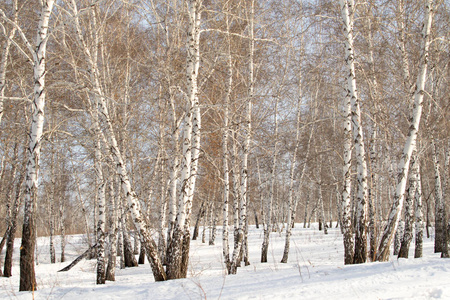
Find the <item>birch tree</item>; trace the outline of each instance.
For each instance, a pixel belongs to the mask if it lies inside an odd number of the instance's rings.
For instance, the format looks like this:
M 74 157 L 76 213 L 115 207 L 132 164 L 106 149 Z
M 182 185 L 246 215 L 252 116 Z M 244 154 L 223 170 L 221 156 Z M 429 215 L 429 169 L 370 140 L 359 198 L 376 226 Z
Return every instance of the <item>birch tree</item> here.
M 65 254 L 66 238 L 65 219 L 65 205 L 63 199 L 66 197 L 60 197 L 59 200 L 59 215 L 60 235 L 60 246 L 61 250 L 60 257 L 60 262 L 65 262 Z
M 97 180 L 98 218 L 98 223 L 96 224 L 97 240 L 97 281 L 96 279 L 97 284 L 105 284 L 105 232 L 106 214 L 105 210 L 106 202 L 106 185 L 104 179 L 102 167 L 102 158 L 101 143 L 102 139 L 99 121 L 99 114 L 97 108 L 99 105 L 98 95 L 93 95 L 94 101 L 92 106 L 95 110 L 90 112 L 93 119 L 94 154 L 94 164 Z M 97 51 L 93 50 L 93 56 L 82 34 L 82 30 L 79 22 L 77 5 L 74 0 L 72 2 L 73 15 L 76 17 L 74 21 L 78 40 L 84 51 L 86 57 L 89 63 L 91 79 L 94 85 L 95 94 L 102 95 L 102 94 L 97 73 L 97 63 L 98 65 Z M 99 41 L 97 31 L 92 32 L 94 49 L 98 49 Z M 97 16 L 92 8 L 91 13 L 92 28 L 96 28 L 96 20 Z
M 414 203 L 416 202 L 417 209 L 421 208 L 421 199 L 417 199 L 419 188 L 420 183 L 418 180 L 420 175 L 418 174 L 419 168 L 419 163 L 417 153 L 413 153 L 411 160 L 411 169 L 409 177 L 409 185 L 406 191 L 405 210 L 405 227 L 400 249 L 398 255 L 398 257 L 408 258 L 409 254 L 409 247 L 413 237 L 414 211 Z M 422 217 L 419 214 L 417 222 L 421 222 Z M 416 247 L 419 246 L 420 248 L 420 241 L 415 241 L 417 242 Z M 415 229 L 420 232 L 420 227 Z
M 229 3 L 226 7 L 225 21 L 226 23 L 227 61 L 227 69 L 226 88 L 224 100 L 224 109 L 222 143 L 222 151 L 223 159 L 222 157 L 223 171 L 223 222 L 222 243 L 224 260 L 228 273 L 231 273 L 231 265 L 229 249 L 229 233 L 228 229 L 229 225 L 228 218 L 229 220 L 229 208 L 230 186 L 230 173 L 228 161 L 229 161 L 228 148 L 229 132 L 230 134 L 229 125 L 229 110 L 233 79 L 233 70 L 231 48 L 230 27 L 229 12 Z
M 319 182 L 318 187 L 318 195 L 317 206 L 319 210 L 319 230 L 324 230 L 324 234 L 328 234 L 328 230 L 327 229 L 328 225 L 326 223 L 325 215 L 324 210 L 324 206 L 322 188 L 322 182 Z
M 351 103 L 353 142 L 355 147 L 357 166 L 357 223 L 355 241 L 354 263 L 364 263 L 367 259 L 367 221 L 368 197 L 367 174 L 367 166 L 365 158 L 365 150 L 361 120 L 361 115 L 359 102 L 356 85 L 355 63 L 354 58 L 353 35 L 353 26 L 354 4 L 354 0 L 340 0 L 343 23 L 343 30 L 345 37 L 345 59 L 348 73 L 347 78 L 347 95 L 350 99 Z
M 438 147 L 437 142 L 433 137 L 431 137 L 432 141 L 431 142 L 432 153 L 434 169 L 434 177 L 435 185 L 434 189 L 435 207 L 435 235 L 434 252 L 436 253 L 441 252 L 443 257 L 448 257 L 448 252 L 447 248 L 445 244 L 447 244 L 446 215 L 445 202 L 444 204 L 441 176 Z
M 168 252 L 167 279 L 185 278 L 187 274 L 187 265 L 189 257 L 189 253 L 190 231 L 189 231 L 191 212 L 198 167 L 198 160 L 200 152 L 200 141 L 201 119 L 198 91 L 198 74 L 200 62 L 200 29 L 202 2 L 201 0 L 189 0 L 187 3 L 189 24 L 188 28 L 186 69 L 187 89 L 186 97 L 188 101 L 184 122 L 183 137 L 183 153 L 181 165 L 181 187 L 176 218 L 172 238 L 168 245 Z
M 411 171 L 409 177 L 409 186 L 406 190 L 405 211 L 405 226 L 404 235 L 402 238 L 401 246 L 398 255 L 401 257 L 408 258 L 409 246 L 412 239 L 412 233 L 414 213 L 414 202 L 419 183 L 415 180 L 419 180 L 419 175 L 417 174 L 419 161 L 417 154 L 417 149 L 413 149 L 411 156 Z M 412 103 L 414 92 L 414 86 L 411 82 L 410 77 L 410 69 L 408 55 L 406 49 L 405 9 L 404 5 L 404 1 L 400 0 L 398 3 L 397 11 L 398 9 L 397 25 L 399 29 L 399 47 L 401 54 L 401 58 L 403 81 L 403 86 L 406 92 L 407 100 Z
M 368 200 L 369 226 L 370 250 L 369 259 L 373 261 L 375 258 L 379 228 L 380 225 L 375 216 L 382 214 L 377 209 L 377 205 L 376 204 L 379 198 L 378 187 L 379 189 L 379 175 L 380 171 L 378 158 L 379 154 L 377 150 L 379 146 L 378 126 L 380 109 L 379 105 L 380 99 L 379 86 L 377 72 L 375 65 L 374 53 L 375 47 L 374 48 L 373 25 L 374 14 L 373 12 L 375 5 L 371 0 L 366 5 L 364 13 L 366 14 L 365 21 L 365 38 L 367 42 L 368 50 L 368 70 L 370 77 L 368 80 L 370 100 L 374 105 L 373 127 L 371 136 L 369 141 L 370 147 L 369 154 L 371 170 L 368 193 Z
M 34 75 L 34 96 L 32 104 L 32 117 L 29 138 L 27 170 L 26 171 L 26 186 L 24 196 L 24 218 L 22 234 L 22 241 L 20 253 L 20 291 L 32 291 L 37 289 L 34 265 L 35 264 L 34 257 L 36 238 L 35 222 L 36 216 L 37 192 L 39 175 L 40 153 L 42 141 L 44 122 L 44 110 L 46 98 L 45 85 L 46 66 L 45 62 L 46 58 L 46 50 L 48 39 L 48 30 L 50 17 L 55 0 L 42 0 L 40 15 L 37 31 L 35 47 L 32 47 L 22 32 L 20 33 L 32 55 L 33 59 Z
M 49 227 L 50 239 L 49 243 L 50 253 L 50 261 L 53 265 L 55 262 L 56 258 L 54 242 L 55 222 L 55 217 L 54 219 L 55 213 L 54 209 L 55 195 L 55 184 L 56 186 L 55 177 L 55 167 L 54 169 L 55 162 L 54 158 L 55 156 L 54 151 L 55 150 L 51 149 L 52 154 L 51 155 L 50 167 L 51 171 L 50 177 L 50 192 L 48 193 L 50 197 L 49 198 L 49 206 L 50 206 L 49 210 L 50 214 Z
M 108 234 L 109 242 L 109 249 L 107 265 L 105 273 L 105 280 L 111 281 L 115 281 L 116 256 L 117 254 L 117 240 L 118 232 L 117 219 L 118 221 L 117 210 L 116 195 L 114 181 L 113 179 L 109 184 L 109 199 L 108 203 L 109 215 L 109 230 Z M 115 173 L 113 176 L 115 177 Z
M 239 208 L 239 228 L 237 238 L 238 247 L 234 249 L 232 263 L 232 271 L 234 266 L 238 264 L 238 257 L 241 252 L 241 248 L 245 248 L 249 246 L 246 243 L 247 239 L 245 235 L 246 234 L 247 218 L 247 207 L 249 195 L 249 175 L 248 164 L 250 149 L 250 144 L 252 133 L 252 112 L 254 92 L 254 50 L 255 46 L 254 35 L 254 0 L 250 1 L 249 24 L 248 30 L 249 34 L 249 56 L 248 60 L 249 80 L 247 97 L 248 97 L 246 105 L 247 107 L 245 113 L 245 136 L 242 148 L 242 164 L 241 168 L 239 196 L 240 201 Z M 244 257 L 245 265 L 248 265 L 248 257 Z
M 422 192 L 420 172 L 420 162 L 416 160 L 412 166 L 412 174 L 416 177 L 413 182 L 416 186 L 413 185 L 412 189 L 415 189 L 414 197 L 415 213 L 415 252 L 414 257 L 418 258 L 422 257 L 423 247 L 423 226 L 424 228 L 423 215 Z
M 398 183 L 395 191 L 393 204 L 390 211 L 387 224 L 384 229 L 380 242 L 377 254 L 376 260 L 381 261 L 385 261 L 389 259 L 389 252 L 392 241 L 399 222 L 399 217 L 402 210 L 404 200 L 407 178 L 408 178 L 411 156 L 416 144 L 420 121 L 422 113 L 425 84 L 428 62 L 430 41 L 429 37 L 431 30 L 433 11 L 433 0 L 427 0 L 425 10 L 425 15 L 424 24 L 422 30 L 422 40 L 420 60 L 419 71 L 417 77 L 412 117 L 407 137 L 399 165 L 398 178 Z

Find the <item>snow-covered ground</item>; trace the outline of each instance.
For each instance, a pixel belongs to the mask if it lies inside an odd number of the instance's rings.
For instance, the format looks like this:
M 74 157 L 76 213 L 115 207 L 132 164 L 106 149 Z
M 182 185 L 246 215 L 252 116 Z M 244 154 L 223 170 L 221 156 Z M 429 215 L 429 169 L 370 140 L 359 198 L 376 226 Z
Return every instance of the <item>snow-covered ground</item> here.
M 287 264 L 280 263 L 284 245 L 284 236 L 272 232 L 270 244 L 268 263 L 260 264 L 260 248 L 262 241 L 262 230 L 251 227 L 249 232 L 250 266 L 238 268 L 238 275 L 226 276 L 222 259 L 221 237 L 219 233 L 214 247 L 201 243 L 201 239 L 191 243 L 190 269 L 187 279 L 159 282 L 155 282 L 148 264 L 133 268 L 116 271 L 116 281 L 99 286 L 95 284 L 95 260 L 83 261 L 68 272 L 56 272 L 86 249 L 81 236 L 68 236 L 67 256 L 69 260 L 65 263 L 49 264 L 48 238 L 38 238 L 39 264 L 36 268 L 38 287 L 37 292 L 18 292 L 19 279 L 18 248 L 11 278 L 0 278 L 0 299 L 68 299 L 81 300 L 94 299 L 98 300 L 109 299 L 177 299 L 345 299 L 450 299 L 450 259 L 441 259 L 439 254 L 433 254 L 433 239 L 426 239 L 424 243 L 424 257 L 420 259 L 398 259 L 393 256 L 389 262 L 344 266 L 342 237 L 338 229 L 329 229 L 329 234 L 325 235 L 313 226 L 309 229 L 304 229 L 299 223 L 293 231 L 289 260 Z M 410 257 L 413 257 L 414 245 L 411 245 Z M 16 248 L 21 243 L 17 239 Z

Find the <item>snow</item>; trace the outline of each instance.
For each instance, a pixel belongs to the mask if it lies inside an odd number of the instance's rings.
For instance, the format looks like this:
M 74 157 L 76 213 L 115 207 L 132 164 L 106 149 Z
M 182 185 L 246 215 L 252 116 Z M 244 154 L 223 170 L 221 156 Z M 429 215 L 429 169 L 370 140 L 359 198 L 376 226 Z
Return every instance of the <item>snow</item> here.
M 38 290 L 34 292 L 18 292 L 19 281 L 18 250 L 21 241 L 17 239 L 12 278 L 0 277 L 0 299 L 72 299 L 76 300 L 97 299 L 245 299 L 387 299 L 450 299 L 450 282 L 447 275 L 450 270 L 450 259 L 440 259 L 440 254 L 433 253 L 434 245 L 433 237 L 424 241 L 424 258 L 413 259 L 414 244 L 411 245 L 410 259 L 398 259 L 392 256 L 390 261 L 344 266 L 343 242 L 339 229 L 329 229 L 328 236 L 317 230 L 317 225 L 304 229 L 301 223 L 296 225 L 292 233 L 290 256 L 287 264 L 278 263 L 282 257 L 284 242 L 284 234 L 272 233 L 270 239 L 268 263 L 263 264 L 259 262 L 261 245 L 263 237 L 262 230 L 251 226 L 249 232 L 250 266 L 238 268 L 238 275 L 226 276 L 222 259 L 221 235 L 217 234 L 216 245 L 201 244 L 201 240 L 191 242 L 191 254 L 188 278 L 163 282 L 154 282 L 148 263 L 135 268 L 116 269 L 116 281 L 100 285 L 95 285 L 95 260 L 84 260 L 68 272 L 57 272 L 87 248 L 84 237 L 79 235 L 67 237 L 66 263 L 49 264 L 48 238 L 38 238 L 39 263 L 36 267 Z

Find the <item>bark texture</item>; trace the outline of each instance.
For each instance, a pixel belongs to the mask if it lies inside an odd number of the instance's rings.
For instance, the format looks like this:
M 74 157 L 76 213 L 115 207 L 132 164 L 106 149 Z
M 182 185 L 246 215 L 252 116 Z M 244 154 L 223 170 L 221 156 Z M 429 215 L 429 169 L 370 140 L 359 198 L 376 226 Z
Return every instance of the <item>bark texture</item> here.
M 24 206 L 24 218 L 22 234 L 22 243 L 20 253 L 20 280 L 19 291 L 32 291 L 37 289 L 34 264 L 35 264 L 34 257 L 36 238 L 36 230 L 35 217 L 37 201 L 37 189 L 39 174 L 40 154 L 44 122 L 44 110 L 46 97 L 45 88 L 45 84 L 46 66 L 45 62 L 46 56 L 47 37 L 50 17 L 54 3 L 54 0 L 41 1 L 41 10 L 35 47 L 35 52 L 33 53 L 34 67 L 34 98 L 32 104 L 32 116 L 30 133 L 29 137 L 28 158 L 26 176 L 26 182 Z
M 368 196 L 367 173 L 367 166 L 365 158 L 365 149 L 361 119 L 360 107 L 356 84 L 355 62 L 353 42 L 353 17 L 355 8 L 353 0 L 340 0 L 343 23 L 343 29 L 345 37 L 345 59 L 348 71 L 347 80 L 347 97 L 350 97 L 351 104 L 352 120 L 353 143 L 355 148 L 355 152 L 357 165 L 357 191 L 356 195 L 357 209 L 357 220 L 355 232 L 355 247 L 353 263 L 364 263 L 367 259 L 367 243 L 368 221 Z
M 409 186 L 406 192 L 405 210 L 404 214 L 405 218 L 405 226 L 404 233 L 398 255 L 399 258 L 408 258 L 409 252 L 410 244 L 413 238 L 414 214 L 414 203 L 418 187 L 418 162 L 417 152 L 414 151 L 411 158 L 411 169 L 409 177 Z

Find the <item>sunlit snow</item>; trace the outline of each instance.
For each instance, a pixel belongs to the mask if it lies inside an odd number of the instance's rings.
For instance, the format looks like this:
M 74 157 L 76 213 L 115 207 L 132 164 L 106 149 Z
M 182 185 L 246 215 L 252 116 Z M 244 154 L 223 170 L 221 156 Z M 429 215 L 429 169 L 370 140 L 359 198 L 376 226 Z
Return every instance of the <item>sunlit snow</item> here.
M 450 282 L 449 277 L 450 259 L 441 259 L 439 254 L 433 253 L 434 244 L 433 237 L 424 241 L 424 258 L 414 259 L 414 243 L 411 246 L 409 259 L 399 259 L 391 256 L 390 262 L 344 266 L 343 242 L 339 229 L 329 229 L 329 234 L 325 235 L 314 225 L 310 228 L 304 229 L 302 224 L 296 224 L 292 234 L 291 249 L 288 264 L 280 264 L 285 240 L 284 233 L 271 233 L 268 262 L 264 264 L 259 263 L 262 238 L 262 230 L 251 226 L 249 232 L 250 266 L 238 268 L 238 275 L 226 276 L 222 259 L 222 241 L 219 229 L 215 246 L 201 243 L 201 239 L 191 242 L 190 268 L 187 279 L 158 282 L 154 282 L 149 264 L 141 265 L 137 268 L 117 269 L 115 282 L 108 282 L 104 285 L 95 285 L 95 260 L 84 260 L 68 272 L 58 273 L 57 271 L 68 264 L 87 247 L 81 235 L 67 237 L 67 263 L 49 264 L 48 238 L 38 238 L 39 265 L 35 266 L 39 288 L 37 292 L 18 292 L 19 280 L 18 253 L 17 248 L 12 278 L 0 278 L 0 299 L 72 299 L 76 300 L 97 299 L 177 299 L 364 299 L 450 299 Z M 20 246 L 20 240 L 16 240 L 16 248 Z

